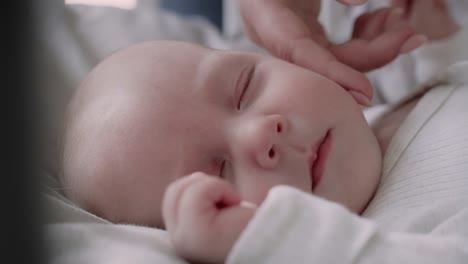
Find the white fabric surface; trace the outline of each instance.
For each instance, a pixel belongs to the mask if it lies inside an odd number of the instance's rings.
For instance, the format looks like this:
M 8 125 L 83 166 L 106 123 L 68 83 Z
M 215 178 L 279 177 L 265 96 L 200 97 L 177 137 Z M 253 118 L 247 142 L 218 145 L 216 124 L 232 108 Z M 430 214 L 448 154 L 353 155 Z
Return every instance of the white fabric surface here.
M 51 264 L 75 264 L 109 263 L 113 264 L 124 263 L 153 264 L 157 263 L 172 264 L 188 263 L 175 254 L 166 238 L 164 231 L 147 227 L 127 225 L 118 225 L 87 223 L 55 223 L 47 225 L 45 230 L 46 236 L 46 240 L 50 246 L 50 250 L 52 254 Z
M 226 263 L 425 263 L 468 263 L 468 117 L 468 60 L 467 62 L 450 67 L 447 73 L 432 82 L 433 88 L 424 95 L 403 123 L 392 140 L 384 157 L 382 178 L 375 196 L 361 218 L 341 206 L 323 199 L 303 193 L 290 187 L 280 186 L 273 188 L 235 245 Z

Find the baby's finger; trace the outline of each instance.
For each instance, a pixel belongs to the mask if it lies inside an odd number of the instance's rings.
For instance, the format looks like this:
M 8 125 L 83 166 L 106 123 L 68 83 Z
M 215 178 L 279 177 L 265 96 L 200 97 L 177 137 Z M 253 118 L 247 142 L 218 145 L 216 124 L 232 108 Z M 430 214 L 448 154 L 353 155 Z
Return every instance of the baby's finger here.
M 212 177 L 200 172 L 196 172 L 188 176 L 184 177 L 175 181 L 168 186 L 164 194 L 162 208 L 162 212 L 163 218 L 166 228 L 168 228 L 168 225 L 177 225 L 178 221 L 178 213 L 180 209 L 181 196 L 183 196 L 187 188 L 194 184 L 194 182 L 198 181 L 203 180 L 203 177 Z
M 218 178 L 210 177 L 196 182 L 187 189 L 181 198 L 180 219 L 177 229 L 171 232 L 171 241 L 176 245 L 176 249 L 185 256 L 192 260 L 201 260 L 204 252 L 210 252 L 210 259 L 216 260 L 213 263 L 222 263 L 229 252 L 232 246 L 255 212 L 253 209 L 239 206 L 241 200 L 240 196 L 231 185 L 227 182 Z M 217 206 L 221 202 L 227 206 L 221 207 Z
M 241 197 L 229 182 L 214 177 L 210 177 L 196 182 L 185 190 L 184 196 L 182 197 L 180 202 L 181 210 L 195 216 L 205 213 L 211 213 L 210 210 L 214 213 L 223 208 L 239 204 L 241 201 Z
M 242 232 L 246 227 L 251 219 L 255 216 L 256 210 L 251 208 L 247 208 L 239 206 L 234 206 L 221 211 L 219 215 L 212 224 L 212 229 L 217 231 L 216 234 L 217 237 L 221 237 L 224 239 L 220 240 L 218 239 L 219 243 L 216 244 L 217 249 L 213 254 L 220 254 L 214 259 L 224 259 L 219 256 L 225 256 L 229 254 L 235 241 L 237 241 Z M 218 262 L 222 264 L 222 261 Z

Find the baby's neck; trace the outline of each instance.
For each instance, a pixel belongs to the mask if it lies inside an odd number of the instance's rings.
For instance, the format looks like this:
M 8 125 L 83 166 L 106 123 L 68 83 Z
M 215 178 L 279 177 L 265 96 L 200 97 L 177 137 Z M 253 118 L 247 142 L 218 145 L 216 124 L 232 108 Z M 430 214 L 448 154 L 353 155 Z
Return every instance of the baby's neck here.
M 384 154 L 391 140 L 396 132 L 408 115 L 419 101 L 421 97 L 421 93 L 419 95 L 412 98 L 405 102 L 386 114 L 381 118 L 377 122 L 372 128 L 374 133 L 376 136 L 380 146 L 382 154 Z

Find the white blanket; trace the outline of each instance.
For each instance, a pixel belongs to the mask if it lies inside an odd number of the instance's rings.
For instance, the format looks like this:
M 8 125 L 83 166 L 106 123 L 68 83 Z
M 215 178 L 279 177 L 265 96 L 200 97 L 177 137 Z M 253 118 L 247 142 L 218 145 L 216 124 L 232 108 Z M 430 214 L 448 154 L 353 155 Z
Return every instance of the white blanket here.
M 58 182 L 51 176 L 45 173 L 42 180 L 47 183 L 42 196 L 45 206 L 45 235 L 51 263 L 55 264 L 110 263 L 146 263 L 150 264 L 159 263 L 174 264 L 187 263 L 177 256 L 171 247 L 168 238 L 167 233 L 163 230 L 141 226 L 114 224 L 87 212 L 75 206 L 67 199 L 60 194 Z
M 130 263 L 153 264 L 157 263 L 176 264 L 187 263 L 175 254 L 166 239 L 163 231 L 151 228 L 127 225 L 95 224 L 87 223 L 57 223 L 46 226 L 46 241 L 49 243 L 53 258 L 51 263 L 58 264 L 70 264 L 74 263 L 78 264 L 89 263 Z

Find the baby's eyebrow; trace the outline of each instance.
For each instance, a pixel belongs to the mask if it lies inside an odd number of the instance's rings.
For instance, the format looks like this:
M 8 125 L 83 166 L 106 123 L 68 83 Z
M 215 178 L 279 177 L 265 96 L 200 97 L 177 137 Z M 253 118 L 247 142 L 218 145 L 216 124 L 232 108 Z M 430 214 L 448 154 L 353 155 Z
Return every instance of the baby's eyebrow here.
M 203 58 L 198 65 L 195 76 L 197 76 L 194 85 L 195 90 L 203 89 L 206 88 L 206 84 L 208 80 L 213 79 L 217 69 L 221 68 L 222 64 L 222 60 L 220 52 L 213 51 Z
M 236 70 L 236 66 L 231 63 L 231 58 L 234 58 L 229 53 L 217 51 L 219 52 L 213 52 L 204 58 L 199 65 L 196 80 L 194 84 L 193 93 L 209 95 L 212 99 L 213 94 L 218 99 L 225 99 L 227 93 L 231 97 L 233 94 L 226 92 L 231 90 L 227 87 L 234 87 L 236 78 L 234 78 Z

